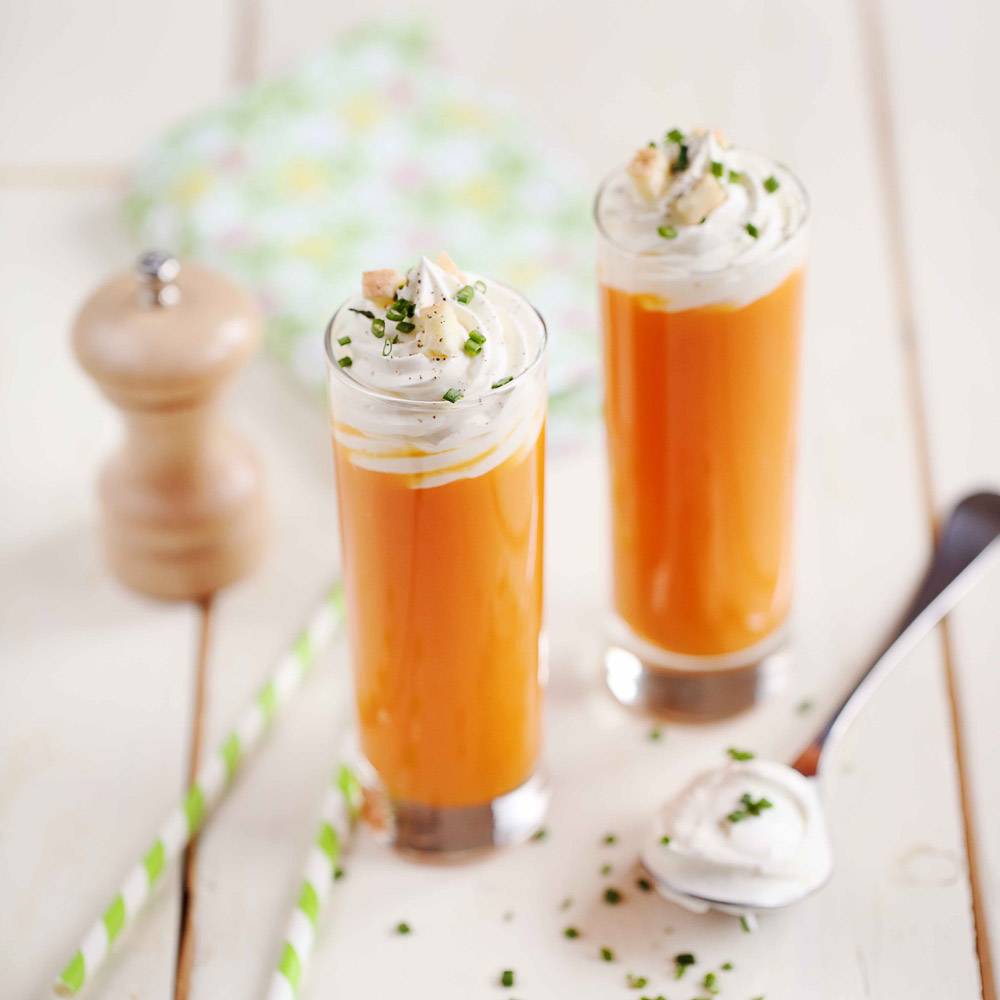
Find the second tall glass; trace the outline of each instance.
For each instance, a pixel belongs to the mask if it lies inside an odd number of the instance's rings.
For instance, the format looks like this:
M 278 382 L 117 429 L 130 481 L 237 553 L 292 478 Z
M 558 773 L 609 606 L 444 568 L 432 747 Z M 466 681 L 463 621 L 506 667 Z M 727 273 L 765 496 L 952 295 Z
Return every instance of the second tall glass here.
M 614 614 L 606 663 L 608 683 L 618 700 L 656 713 L 697 720 L 721 717 L 751 706 L 778 682 L 785 666 L 792 585 L 792 536 L 800 331 L 805 243 L 805 194 L 792 175 L 764 157 L 715 147 L 702 166 L 723 202 L 699 224 L 670 224 L 669 210 L 633 195 L 624 169 L 611 176 L 598 194 L 599 278 L 604 344 L 605 406 L 612 512 Z M 796 219 L 777 218 L 782 232 L 762 231 L 779 195 L 802 212 Z M 682 156 L 689 172 L 699 168 L 694 151 L 700 138 Z M 738 155 L 740 171 L 723 167 Z

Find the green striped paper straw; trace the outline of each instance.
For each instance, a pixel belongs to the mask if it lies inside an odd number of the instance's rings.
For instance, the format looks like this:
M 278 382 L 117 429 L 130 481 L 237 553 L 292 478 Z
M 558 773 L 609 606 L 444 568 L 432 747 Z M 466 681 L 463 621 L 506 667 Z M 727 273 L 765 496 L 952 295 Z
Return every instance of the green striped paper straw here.
M 182 800 L 168 815 L 151 846 L 127 874 L 117 894 L 102 916 L 89 928 L 75 953 L 53 985 L 55 997 L 74 997 L 89 982 L 106 959 L 124 929 L 134 921 L 171 862 L 177 858 L 203 823 L 206 815 L 220 800 L 248 755 L 261 743 L 275 717 L 299 689 L 318 652 L 332 637 L 343 615 L 343 595 L 341 586 L 336 584 L 288 650 L 282 655 L 269 679 L 239 717 L 236 725 L 198 771 Z
M 317 925 L 331 890 L 338 861 L 352 833 L 361 809 L 362 795 L 360 783 L 351 770 L 342 764 L 324 797 L 318 831 L 305 866 L 298 898 L 287 925 L 280 960 L 272 978 L 266 1000 L 294 1000 L 314 949 Z

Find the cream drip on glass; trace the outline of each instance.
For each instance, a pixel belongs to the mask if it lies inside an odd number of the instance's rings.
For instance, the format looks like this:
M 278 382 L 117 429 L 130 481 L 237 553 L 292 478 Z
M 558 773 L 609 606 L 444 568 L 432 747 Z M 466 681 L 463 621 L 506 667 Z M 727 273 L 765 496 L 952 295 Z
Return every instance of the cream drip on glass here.
M 600 283 L 632 293 L 660 296 L 665 310 L 673 311 L 715 304 L 746 305 L 773 290 L 804 263 L 807 199 L 802 185 L 788 169 L 763 154 L 729 146 L 718 133 L 704 130 L 683 134 L 673 129 L 663 140 L 639 150 L 631 162 L 608 177 L 599 192 L 595 208 L 596 222 L 604 235 L 599 260 Z
M 361 292 L 337 311 L 328 334 L 328 348 L 342 378 L 369 392 L 346 394 L 338 404 L 334 432 L 354 463 L 364 468 L 410 476 L 412 487 L 430 487 L 461 478 L 481 475 L 535 442 L 544 419 L 544 392 L 532 391 L 544 384 L 544 366 L 539 363 L 546 334 L 541 318 L 524 298 L 503 284 L 460 271 L 445 253 L 434 263 L 424 256 L 405 276 L 391 269 L 364 273 Z
M 641 859 L 667 897 L 699 913 L 708 909 L 712 900 L 740 900 L 745 905 L 719 907 L 739 913 L 784 905 L 804 896 L 827 881 L 832 868 L 832 856 L 816 782 L 781 763 L 756 759 L 732 762 L 699 775 L 658 813 L 641 851 Z

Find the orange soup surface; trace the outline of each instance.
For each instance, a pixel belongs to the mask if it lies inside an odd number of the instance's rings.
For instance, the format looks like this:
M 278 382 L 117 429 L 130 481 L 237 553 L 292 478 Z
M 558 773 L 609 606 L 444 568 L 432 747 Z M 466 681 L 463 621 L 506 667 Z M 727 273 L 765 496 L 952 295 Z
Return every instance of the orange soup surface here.
M 535 444 L 481 475 L 416 489 L 408 476 L 364 469 L 352 463 L 345 449 L 334 441 L 344 568 L 362 748 L 392 798 L 435 806 L 479 805 L 520 786 L 532 775 L 539 754 L 542 698 L 539 670 L 539 640 L 542 622 L 542 518 L 544 429 Z
M 786 620 L 791 596 L 791 548 L 800 320 L 803 276 L 799 270 L 765 296 L 743 307 L 720 305 L 670 312 L 661 298 L 601 288 L 604 337 L 606 414 L 612 501 L 615 605 L 619 615 L 639 636 L 670 652 L 698 655 L 724 654 L 744 649 L 767 637 Z

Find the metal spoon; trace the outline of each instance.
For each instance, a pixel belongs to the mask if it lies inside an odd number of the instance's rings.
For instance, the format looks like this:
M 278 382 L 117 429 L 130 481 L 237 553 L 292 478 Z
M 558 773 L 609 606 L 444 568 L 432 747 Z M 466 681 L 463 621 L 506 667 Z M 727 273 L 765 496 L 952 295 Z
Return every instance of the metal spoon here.
M 925 578 L 892 638 L 874 662 L 865 670 L 816 736 L 790 768 L 811 781 L 820 782 L 822 766 L 857 714 L 883 680 L 941 620 L 987 573 L 1000 556 L 1000 495 L 988 492 L 969 495 L 959 502 L 945 524 Z M 818 889 L 824 881 L 805 887 L 798 895 L 789 894 L 778 903 L 764 903 L 746 898 L 710 898 L 673 884 L 644 857 L 643 862 L 660 891 L 671 899 L 698 910 L 714 908 L 737 913 L 776 908 L 799 901 Z

